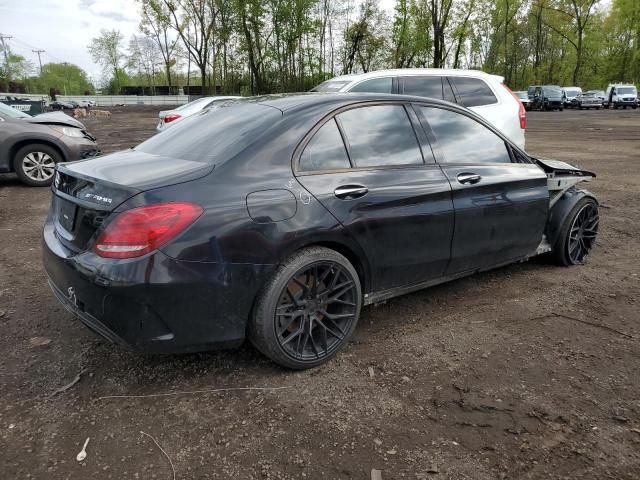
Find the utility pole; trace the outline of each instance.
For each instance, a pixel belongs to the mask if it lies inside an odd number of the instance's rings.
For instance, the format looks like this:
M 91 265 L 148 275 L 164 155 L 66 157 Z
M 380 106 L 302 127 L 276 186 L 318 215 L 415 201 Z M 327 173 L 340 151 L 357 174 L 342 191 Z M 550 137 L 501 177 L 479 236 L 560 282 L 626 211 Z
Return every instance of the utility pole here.
M 68 67 L 69 63 L 67 62 L 63 62 L 63 63 L 65 66 L 65 81 L 64 88 L 65 96 L 67 96 L 67 92 L 68 74 Z
M 11 75 L 9 64 L 8 53 L 8 49 L 6 45 L 5 44 L 5 40 L 9 40 L 12 39 L 12 36 L 4 35 L 0 33 L 0 41 L 2 44 L 2 46 L 4 54 L 6 70 L 7 80 L 9 83 Z
M 42 69 L 41 54 L 46 52 L 44 51 L 46 50 L 38 49 L 36 50 L 31 50 L 38 55 L 40 70 L 40 76 L 42 76 Z

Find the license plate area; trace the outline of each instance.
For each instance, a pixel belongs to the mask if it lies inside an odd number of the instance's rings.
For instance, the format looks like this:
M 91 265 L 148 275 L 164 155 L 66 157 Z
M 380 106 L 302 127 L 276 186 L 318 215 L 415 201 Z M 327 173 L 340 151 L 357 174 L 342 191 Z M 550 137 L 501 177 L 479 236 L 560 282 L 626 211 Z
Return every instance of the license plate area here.
M 70 233 L 74 231 L 77 213 L 77 205 L 76 205 L 69 201 L 58 197 L 57 200 L 57 221 L 61 227 Z

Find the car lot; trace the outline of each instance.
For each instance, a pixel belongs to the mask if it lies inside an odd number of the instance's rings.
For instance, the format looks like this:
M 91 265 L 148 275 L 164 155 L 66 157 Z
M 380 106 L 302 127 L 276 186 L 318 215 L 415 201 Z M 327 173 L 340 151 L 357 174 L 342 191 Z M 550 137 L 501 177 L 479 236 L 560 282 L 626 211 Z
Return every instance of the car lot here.
M 7 478 L 171 478 L 171 465 L 143 431 L 153 435 L 172 460 L 180 478 L 369 478 L 371 468 L 381 469 L 383 478 L 636 478 L 640 463 L 640 328 L 638 321 L 640 282 L 640 171 L 640 114 L 636 111 L 565 111 L 561 113 L 532 112 L 528 115 L 527 148 L 532 153 L 576 163 L 600 175 L 590 186 L 603 204 L 601 229 L 595 254 L 586 266 L 563 270 L 538 261 L 512 266 L 426 290 L 365 309 L 352 343 L 339 357 L 318 369 L 297 373 L 281 370 L 248 346 L 229 352 L 170 357 L 132 355 L 95 337 L 68 314 L 49 293 L 40 260 L 40 229 L 48 208 L 50 190 L 24 187 L 12 176 L 0 176 L 0 321 L 3 327 L 0 386 L 3 472 Z M 86 122 L 105 152 L 127 148 L 154 133 L 158 108 L 114 109 L 111 118 L 90 118 Z M 113 395 L 144 395 L 238 387 L 282 388 L 134 398 L 100 398 Z M 87 459 L 81 465 L 74 459 L 86 438 L 91 436 Z M 80 381 L 56 395 L 55 390 L 70 384 L 81 371 Z

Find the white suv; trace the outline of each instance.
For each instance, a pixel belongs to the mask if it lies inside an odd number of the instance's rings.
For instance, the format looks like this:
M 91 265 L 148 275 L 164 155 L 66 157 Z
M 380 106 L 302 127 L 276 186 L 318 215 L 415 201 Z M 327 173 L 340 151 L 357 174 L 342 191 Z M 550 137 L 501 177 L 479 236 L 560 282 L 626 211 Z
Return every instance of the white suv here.
M 312 91 L 323 92 L 357 92 L 390 93 L 420 96 L 447 100 L 469 108 L 487 120 L 519 146 L 524 149 L 525 142 L 524 133 L 526 125 L 526 114 L 523 104 L 503 82 L 503 77 L 473 70 L 443 69 L 396 69 L 394 70 L 382 70 L 361 74 L 343 75 L 326 81 L 315 87 Z

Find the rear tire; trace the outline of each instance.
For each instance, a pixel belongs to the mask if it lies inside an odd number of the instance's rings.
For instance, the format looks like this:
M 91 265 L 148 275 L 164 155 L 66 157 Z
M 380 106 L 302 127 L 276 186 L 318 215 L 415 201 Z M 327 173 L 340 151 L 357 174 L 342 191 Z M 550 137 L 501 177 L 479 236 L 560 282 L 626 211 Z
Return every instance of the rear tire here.
M 555 263 L 562 266 L 567 266 L 584 264 L 588 256 L 595 246 L 599 223 L 598 204 L 592 197 L 583 197 L 576 204 L 567 216 L 564 224 L 561 229 L 552 251 L 552 257 Z
M 51 185 L 55 170 L 55 165 L 63 160 L 62 155 L 54 148 L 46 144 L 33 143 L 25 146 L 19 149 L 13 160 L 13 168 L 20 180 L 27 185 L 41 187 Z
M 249 325 L 248 336 L 253 345 L 266 356 L 279 365 L 293 369 L 305 369 L 315 367 L 333 358 L 348 342 L 356 326 L 362 305 L 362 294 L 360 281 L 356 270 L 344 256 L 333 250 L 322 247 L 310 247 L 297 252 L 282 264 L 258 296 Z

